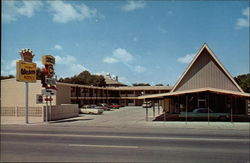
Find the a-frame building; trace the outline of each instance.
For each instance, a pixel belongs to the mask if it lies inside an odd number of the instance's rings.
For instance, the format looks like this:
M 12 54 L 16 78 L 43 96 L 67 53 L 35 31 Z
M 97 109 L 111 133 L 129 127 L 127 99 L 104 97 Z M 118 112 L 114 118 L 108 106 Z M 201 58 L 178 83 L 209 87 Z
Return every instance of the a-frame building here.
M 204 44 L 200 50 L 196 55 L 183 74 L 175 85 L 171 92 L 183 91 L 187 90 L 205 88 L 212 88 L 231 91 L 244 93 L 243 91 L 230 74 L 216 57 L 215 55 L 209 47 L 205 44 Z
M 204 44 L 199 51 L 195 56 L 192 61 L 182 75 L 173 88 L 170 93 L 157 94 L 140 97 L 149 100 L 161 99 L 163 102 L 164 111 L 171 114 L 178 114 L 181 112 L 189 112 L 197 108 L 210 108 L 213 112 L 222 113 L 226 113 L 242 115 L 246 115 L 248 113 L 247 108 L 247 101 L 250 97 L 250 94 L 243 91 L 223 65 L 218 59 L 213 52 L 208 46 L 207 44 Z

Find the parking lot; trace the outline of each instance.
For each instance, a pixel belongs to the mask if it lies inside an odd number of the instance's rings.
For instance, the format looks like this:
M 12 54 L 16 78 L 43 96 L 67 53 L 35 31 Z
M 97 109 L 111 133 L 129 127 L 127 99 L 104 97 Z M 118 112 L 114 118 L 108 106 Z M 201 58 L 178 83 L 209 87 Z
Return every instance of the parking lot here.
M 171 128 L 175 129 L 192 128 L 203 129 L 201 128 L 212 129 L 221 129 L 225 130 L 227 129 L 232 130 L 230 129 L 241 130 L 249 130 L 250 122 L 223 122 L 191 121 L 186 122 L 184 121 L 173 121 L 169 119 L 166 121 L 152 121 L 155 119 L 153 115 L 153 108 L 148 108 L 148 121 L 146 121 L 146 109 L 139 106 L 127 106 L 119 109 L 114 109 L 110 111 L 104 111 L 104 113 L 100 115 L 81 114 L 77 117 L 48 122 L 41 122 L 41 120 L 33 117 L 29 117 L 29 125 L 55 126 L 75 127 L 88 127 L 117 128 L 137 128 L 135 129 L 144 128 Z M 1 125 L 25 125 L 25 118 L 23 117 L 16 118 L 6 117 L 1 117 Z M 157 106 L 155 109 L 155 117 L 159 116 Z M 163 117 L 162 113 L 162 109 L 160 107 L 160 117 Z
M 104 113 L 100 115 L 84 114 L 79 114 L 79 117 L 69 119 L 65 120 L 56 121 L 49 124 L 69 125 L 74 124 L 74 125 L 95 126 L 111 127 L 114 126 L 124 127 L 135 126 L 146 122 L 146 109 L 139 106 L 128 106 L 126 107 L 122 107 L 119 109 L 113 109 L 110 111 L 104 111 Z M 150 109 L 149 114 L 149 121 L 153 121 L 153 114 L 152 109 Z M 155 114 L 157 117 L 158 113 L 158 111 L 156 108 L 155 110 Z M 64 123 L 66 122 L 71 122 L 69 123 Z
M 154 118 L 153 113 L 153 108 L 148 108 L 148 121 L 146 121 L 146 109 L 139 106 L 128 106 L 118 109 L 114 109 L 110 111 L 104 111 L 104 113 L 100 115 L 81 114 L 77 117 L 73 118 L 50 122 L 49 125 L 56 126 L 66 126 L 71 127 L 69 126 L 81 127 L 85 126 L 86 127 L 93 127 L 114 128 L 195 128 L 200 129 L 204 128 L 211 129 L 224 129 L 249 130 L 249 122 L 223 122 L 189 121 L 188 122 L 182 121 L 153 121 Z M 158 110 L 156 106 L 155 111 L 155 116 L 158 116 Z M 160 114 L 162 113 L 162 109 L 160 107 Z

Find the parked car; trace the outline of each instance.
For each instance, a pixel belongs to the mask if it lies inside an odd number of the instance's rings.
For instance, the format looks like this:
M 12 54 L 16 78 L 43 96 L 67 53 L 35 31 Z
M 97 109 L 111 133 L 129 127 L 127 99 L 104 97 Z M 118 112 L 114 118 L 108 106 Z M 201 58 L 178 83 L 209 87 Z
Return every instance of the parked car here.
M 152 103 L 149 101 L 145 102 L 142 104 L 143 109 L 144 108 L 148 107 L 148 108 L 152 107 Z
M 104 110 L 103 108 L 96 105 L 85 105 L 81 108 L 80 109 L 80 113 L 87 114 L 101 114 L 105 111 Z
M 115 103 L 111 103 L 109 106 L 113 109 L 118 109 L 122 106 Z
M 212 119 L 221 120 L 225 120 L 229 119 L 230 115 L 229 113 L 214 113 L 211 109 L 205 108 L 197 108 L 195 109 L 191 112 L 180 112 L 179 117 L 179 118 L 184 119 L 186 116 L 186 114 L 188 118 L 195 119 L 207 119 L 208 117 L 208 109 L 209 111 L 209 118 Z
M 101 109 L 104 109 L 104 111 L 110 111 L 111 110 L 111 106 L 110 108 L 106 103 L 101 103 L 97 105 L 103 108 Z

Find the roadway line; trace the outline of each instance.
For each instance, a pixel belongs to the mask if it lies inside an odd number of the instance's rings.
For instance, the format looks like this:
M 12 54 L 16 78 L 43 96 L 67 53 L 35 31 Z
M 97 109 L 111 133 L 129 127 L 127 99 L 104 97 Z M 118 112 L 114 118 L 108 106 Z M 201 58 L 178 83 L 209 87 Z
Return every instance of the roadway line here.
M 93 138 L 105 138 L 124 139 L 139 139 L 158 140 L 178 140 L 197 141 L 213 141 L 232 142 L 249 142 L 249 139 L 237 139 L 219 138 L 210 138 L 192 137 L 155 137 L 157 136 L 152 137 L 144 136 L 146 137 L 138 136 L 121 136 L 103 135 L 82 135 L 64 134 L 51 134 L 33 133 L 1 133 L 1 135 L 8 135 L 27 136 L 37 136 L 42 137 L 46 136 L 53 137 L 74 137 Z
M 83 144 L 68 144 L 69 146 L 80 147 L 92 147 L 107 148 L 130 148 L 131 150 L 131 148 L 135 149 L 136 148 L 140 148 L 137 146 L 120 146 L 106 145 L 97 145 Z

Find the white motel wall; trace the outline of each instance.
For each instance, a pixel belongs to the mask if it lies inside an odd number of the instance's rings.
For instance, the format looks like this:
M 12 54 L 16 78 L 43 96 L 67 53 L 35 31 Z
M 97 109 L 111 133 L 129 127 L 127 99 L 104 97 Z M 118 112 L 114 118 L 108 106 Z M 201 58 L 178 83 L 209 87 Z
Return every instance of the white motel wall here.
M 15 78 L 10 79 L 1 80 L 1 116 L 8 117 L 25 117 L 25 82 L 17 82 Z M 62 93 L 56 96 L 52 96 L 53 98 L 51 111 L 49 111 L 48 120 L 55 120 L 72 117 L 78 116 L 79 112 L 78 106 L 75 104 L 70 104 L 69 98 L 70 92 L 67 92 L 67 90 L 70 91 L 70 88 L 64 88 Z M 36 104 L 36 95 L 41 93 L 42 88 L 41 81 L 39 80 L 35 83 L 29 83 L 29 117 L 40 117 L 42 122 L 46 120 L 46 106 L 45 102 L 42 104 Z M 58 89 L 62 90 L 59 85 Z

